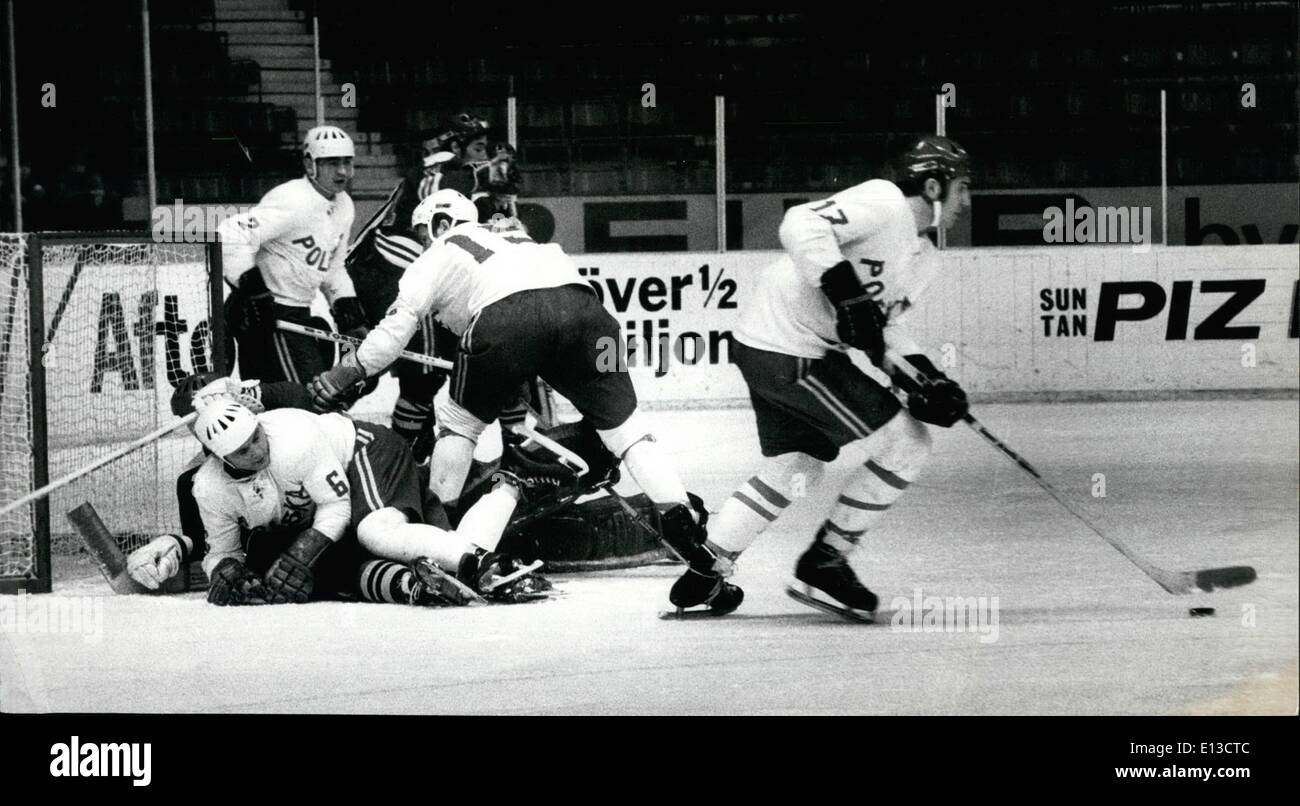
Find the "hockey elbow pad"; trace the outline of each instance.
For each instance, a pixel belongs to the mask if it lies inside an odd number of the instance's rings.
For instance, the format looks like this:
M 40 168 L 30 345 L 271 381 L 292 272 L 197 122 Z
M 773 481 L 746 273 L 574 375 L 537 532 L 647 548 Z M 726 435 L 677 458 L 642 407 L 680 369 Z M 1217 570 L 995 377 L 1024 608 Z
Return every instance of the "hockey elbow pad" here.
M 865 352 L 873 364 L 879 365 L 883 356 L 885 346 L 883 332 L 886 323 L 886 317 L 874 300 L 863 288 L 850 262 L 845 260 L 825 271 L 820 278 L 821 290 L 835 307 L 837 335 L 842 342 Z

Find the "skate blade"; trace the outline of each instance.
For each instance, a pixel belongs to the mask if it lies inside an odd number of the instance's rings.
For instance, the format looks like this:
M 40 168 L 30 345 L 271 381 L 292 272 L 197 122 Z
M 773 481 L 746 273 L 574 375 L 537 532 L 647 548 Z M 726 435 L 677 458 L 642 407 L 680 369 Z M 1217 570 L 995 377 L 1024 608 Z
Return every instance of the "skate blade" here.
M 491 600 L 490 603 L 495 605 L 498 604 L 508 605 L 519 604 L 528 604 L 560 598 L 564 595 L 556 591 L 544 591 L 510 594 L 504 597 Z
M 455 606 L 479 606 L 488 604 L 487 600 L 460 581 L 429 561 L 418 564 L 416 573 L 426 585 L 443 597 L 449 600 L 448 604 Z
M 845 607 L 816 598 L 812 593 L 798 590 L 794 585 L 786 587 L 786 593 L 792 598 L 799 602 L 855 623 L 875 623 L 874 612 L 863 611 Z
M 691 609 L 677 608 L 673 610 L 666 610 L 658 612 L 658 617 L 662 620 L 676 621 L 681 620 L 715 619 L 727 615 L 718 612 L 706 606 L 701 608 Z
M 490 585 L 484 587 L 484 593 L 489 594 L 511 583 L 539 570 L 544 564 L 542 560 L 537 560 L 528 565 L 521 567 L 512 573 L 494 580 Z

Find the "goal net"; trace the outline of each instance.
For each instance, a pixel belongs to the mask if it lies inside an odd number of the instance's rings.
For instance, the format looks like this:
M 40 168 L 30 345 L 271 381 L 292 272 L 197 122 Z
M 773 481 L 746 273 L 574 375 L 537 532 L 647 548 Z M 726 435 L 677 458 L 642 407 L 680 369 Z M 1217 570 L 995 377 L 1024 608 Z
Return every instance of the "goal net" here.
M 6 503 L 95 461 L 176 419 L 169 409 L 174 385 L 188 374 L 224 366 L 224 340 L 220 320 L 221 280 L 215 244 L 157 243 L 145 236 L 111 234 L 6 236 L 0 242 L 0 463 L 0 495 Z M 177 474 L 200 452 L 198 442 L 183 428 L 52 492 L 47 498 L 0 516 L 0 584 L 40 591 L 49 588 L 48 556 L 76 552 L 81 546 L 64 514 L 86 500 L 92 503 L 126 552 L 161 533 L 180 530 L 175 488 Z

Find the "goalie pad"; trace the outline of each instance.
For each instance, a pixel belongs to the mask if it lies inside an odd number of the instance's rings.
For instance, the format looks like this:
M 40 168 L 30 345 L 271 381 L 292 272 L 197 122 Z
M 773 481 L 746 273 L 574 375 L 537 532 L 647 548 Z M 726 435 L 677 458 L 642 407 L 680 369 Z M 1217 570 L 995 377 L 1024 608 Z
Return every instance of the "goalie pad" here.
M 544 560 L 547 570 L 557 573 L 632 567 L 652 563 L 666 558 L 668 554 L 655 535 L 638 526 L 613 497 L 603 496 L 571 505 L 565 509 L 508 529 L 496 550 L 525 562 Z M 656 532 L 660 531 L 660 514 L 657 506 L 644 494 L 626 498 L 646 524 Z

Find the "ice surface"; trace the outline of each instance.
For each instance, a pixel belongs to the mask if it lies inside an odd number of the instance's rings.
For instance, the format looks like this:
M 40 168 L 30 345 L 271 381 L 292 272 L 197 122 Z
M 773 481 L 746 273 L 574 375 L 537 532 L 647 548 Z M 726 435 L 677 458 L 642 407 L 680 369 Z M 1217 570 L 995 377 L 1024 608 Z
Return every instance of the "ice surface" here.
M 566 597 L 536 604 L 455 610 L 338 603 L 239 609 L 210 607 L 199 595 L 159 598 L 114 596 L 83 560 L 80 577 L 56 576 L 56 597 L 92 596 L 103 622 L 97 635 L 0 632 L 0 709 L 72 711 L 543 714 L 1060 714 L 1295 713 L 1297 696 L 1298 432 L 1295 400 L 991 405 L 975 413 L 1101 526 L 1158 565 L 1174 570 L 1237 564 L 1255 565 L 1261 577 L 1247 588 L 1181 597 L 1168 595 L 1070 515 L 967 428 L 939 433 L 927 471 L 869 538 L 854 565 L 887 608 L 897 596 L 998 597 L 998 632 L 921 632 L 850 624 L 797 604 L 782 593 L 794 563 L 861 454 L 853 449 L 742 558 L 736 581 L 748 594 L 742 609 L 725 619 L 672 622 L 657 619 L 678 566 L 554 577 Z M 760 455 L 749 410 L 649 412 L 684 479 L 714 510 L 753 469 Z M 1217 617 L 1191 619 L 1191 606 L 1214 606 Z M 1104 474 L 1105 497 L 1093 497 L 1098 474 Z

